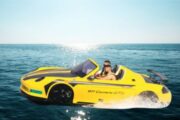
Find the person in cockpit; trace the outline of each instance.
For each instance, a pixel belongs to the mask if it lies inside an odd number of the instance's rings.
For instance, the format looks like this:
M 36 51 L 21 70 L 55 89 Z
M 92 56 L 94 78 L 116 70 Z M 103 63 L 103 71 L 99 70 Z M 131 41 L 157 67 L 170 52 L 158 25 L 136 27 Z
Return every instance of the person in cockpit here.
M 105 60 L 103 66 L 103 68 L 100 74 L 97 74 L 96 77 L 97 79 L 106 80 L 116 80 L 115 72 L 114 74 L 112 71 L 111 62 L 109 60 Z

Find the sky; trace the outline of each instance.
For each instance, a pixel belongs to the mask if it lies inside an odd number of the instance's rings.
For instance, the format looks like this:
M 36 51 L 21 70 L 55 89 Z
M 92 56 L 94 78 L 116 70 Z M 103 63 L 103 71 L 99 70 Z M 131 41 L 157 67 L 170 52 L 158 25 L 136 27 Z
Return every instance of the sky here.
M 28 43 L 33 44 L 39 43 L 48 44 L 65 44 L 84 43 L 88 44 L 117 43 L 180 43 L 180 0 L 0 0 L 0 43 L 8 44 L 12 43 L 13 44 L 24 44 Z

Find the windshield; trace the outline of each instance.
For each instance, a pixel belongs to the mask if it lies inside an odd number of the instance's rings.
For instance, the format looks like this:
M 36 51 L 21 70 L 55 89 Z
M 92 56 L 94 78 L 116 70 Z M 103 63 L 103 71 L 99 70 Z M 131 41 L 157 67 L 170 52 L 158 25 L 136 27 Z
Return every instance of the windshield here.
M 77 76 L 84 77 L 85 76 L 96 68 L 96 65 L 94 64 L 89 60 L 86 61 L 78 65 L 73 68 L 72 67 L 71 73 L 74 74 L 79 75 Z

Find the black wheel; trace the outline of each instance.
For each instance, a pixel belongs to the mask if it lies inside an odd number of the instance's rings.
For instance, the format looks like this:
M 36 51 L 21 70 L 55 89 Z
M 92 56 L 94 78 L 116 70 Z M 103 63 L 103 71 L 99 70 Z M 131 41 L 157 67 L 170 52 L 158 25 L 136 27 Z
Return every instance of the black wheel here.
M 158 97 L 154 92 L 150 91 L 144 91 L 146 92 L 142 92 L 139 96 L 145 101 L 153 101 L 151 102 L 157 103 L 158 101 Z
M 48 98 L 50 102 L 57 104 L 72 104 L 73 98 L 73 92 L 71 88 L 65 85 L 57 85 L 55 86 L 51 89 L 51 90 L 49 94 L 49 98 Z

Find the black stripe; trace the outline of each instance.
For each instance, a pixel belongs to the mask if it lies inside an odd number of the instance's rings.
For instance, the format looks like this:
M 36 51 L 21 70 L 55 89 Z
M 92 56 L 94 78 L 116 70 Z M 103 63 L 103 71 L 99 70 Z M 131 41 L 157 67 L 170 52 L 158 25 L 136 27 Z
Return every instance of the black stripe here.
M 113 86 L 117 86 L 124 87 L 122 86 L 127 87 L 132 87 L 136 85 L 134 85 L 120 84 L 116 84 L 106 83 L 92 82 L 81 82 L 73 81 L 68 83 L 71 84 L 73 86 L 80 84 L 87 85 L 102 85 Z
M 46 70 L 41 70 L 33 71 L 27 74 L 27 76 L 33 74 L 38 74 L 42 72 L 59 72 L 70 71 L 70 69 L 44 69 Z
M 112 84 L 106 83 L 92 82 L 83 82 L 73 81 L 68 83 L 73 86 L 73 87 L 77 85 L 102 85 L 113 86 L 126 87 L 132 87 L 136 85 L 119 84 Z M 61 79 L 57 80 L 59 79 L 55 80 L 51 82 L 45 86 L 45 90 L 46 94 L 47 94 L 49 87 L 55 83 L 59 81 L 62 82 L 65 80 L 59 80 Z
M 77 75 L 70 73 L 48 73 L 46 74 L 35 75 L 24 77 L 23 81 L 24 80 L 26 80 L 36 78 L 45 77 L 49 76 L 56 77 L 77 77 Z

